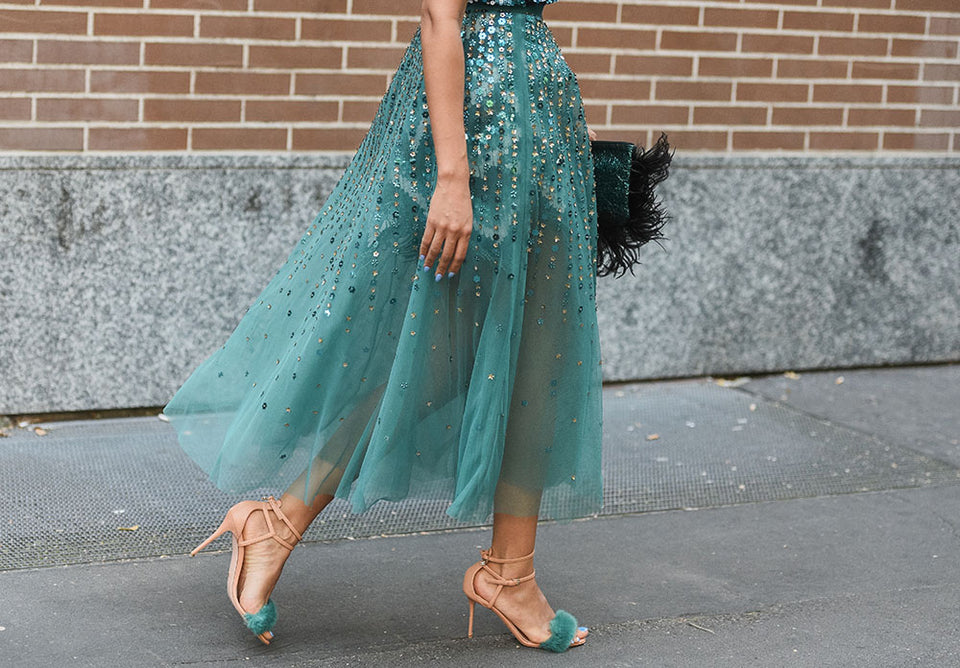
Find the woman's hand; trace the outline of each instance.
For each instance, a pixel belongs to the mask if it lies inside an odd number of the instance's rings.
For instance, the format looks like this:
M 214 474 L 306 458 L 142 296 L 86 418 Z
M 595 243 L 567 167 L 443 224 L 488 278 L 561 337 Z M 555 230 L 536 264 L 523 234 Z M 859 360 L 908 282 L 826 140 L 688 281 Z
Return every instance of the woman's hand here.
M 420 247 L 420 253 L 424 258 L 424 271 L 429 271 L 433 268 L 434 281 L 439 281 L 446 272 L 449 277 L 458 272 L 466 255 L 473 228 L 473 215 L 469 184 L 469 173 L 462 177 L 439 177 L 436 187 L 430 199 L 426 226 Z
M 590 140 L 595 140 L 597 139 L 597 135 L 595 131 L 588 127 L 588 136 Z

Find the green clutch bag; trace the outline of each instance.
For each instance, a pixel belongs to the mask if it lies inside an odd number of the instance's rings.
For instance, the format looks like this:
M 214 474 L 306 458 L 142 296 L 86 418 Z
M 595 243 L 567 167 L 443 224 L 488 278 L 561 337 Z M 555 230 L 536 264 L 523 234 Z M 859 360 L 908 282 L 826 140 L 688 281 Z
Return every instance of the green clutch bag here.
M 613 273 L 615 277 L 623 276 L 628 269 L 633 275 L 633 265 L 638 263 L 639 248 L 651 240 L 665 239 L 660 230 L 669 218 L 656 196 L 655 187 L 667 178 L 673 152 L 662 132 L 654 146 L 647 150 L 630 142 L 595 140 L 591 141 L 598 220 L 597 263 L 599 277 Z

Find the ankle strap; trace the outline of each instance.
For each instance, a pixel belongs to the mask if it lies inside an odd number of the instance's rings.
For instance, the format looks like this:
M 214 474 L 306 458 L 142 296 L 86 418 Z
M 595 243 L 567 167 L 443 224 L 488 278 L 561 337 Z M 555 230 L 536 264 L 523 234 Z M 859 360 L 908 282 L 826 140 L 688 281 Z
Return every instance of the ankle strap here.
M 491 556 L 491 549 L 481 550 L 481 559 L 485 564 L 486 562 L 502 564 L 515 563 L 531 559 L 534 556 L 535 550 L 523 557 L 511 558 L 499 558 Z
M 302 539 L 302 535 L 281 510 L 280 503 L 271 495 L 266 497 L 266 498 L 275 514 L 291 531 L 296 537 L 298 541 Z

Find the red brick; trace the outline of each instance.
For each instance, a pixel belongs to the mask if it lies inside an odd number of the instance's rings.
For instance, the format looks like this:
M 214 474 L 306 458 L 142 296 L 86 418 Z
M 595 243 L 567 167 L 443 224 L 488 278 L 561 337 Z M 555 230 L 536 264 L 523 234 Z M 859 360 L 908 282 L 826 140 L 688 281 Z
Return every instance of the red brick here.
M 626 48 L 633 49 L 651 49 L 655 47 L 656 32 L 647 30 L 634 30 L 615 28 L 591 28 L 581 27 L 578 32 L 577 47 L 602 47 L 610 49 Z
M 700 57 L 699 64 L 699 75 L 704 76 L 749 77 L 770 77 L 773 70 L 773 59 L 761 58 L 732 58 L 710 57 Z
M 138 71 L 124 70 L 90 70 L 90 87 L 93 92 L 152 93 L 171 94 L 188 94 L 190 89 L 190 73 L 185 71 L 175 72 L 169 72 L 142 70 Z
M 615 68 L 618 74 L 655 75 L 692 76 L 693 58 L 685 56 L 670 56 L 648 55 L 637 56 L 617 54 Z
M 874 150 L 878 149 L 879 135 L 875 132 L 866 132 L 862 133 L 850 132 L 811 132 L 809 145 L 811 150 Z
M 778 0 L 776 4 L 780 5 L 803 6 L 816 6 L 818 0 Z M 745 0 L 746 3 L 758 3 L 771 4 L 769 0 Z
M 80 98 L 38 98 L 37 103 L 37 121 L 63 121 L 67 120 L 88 121 L 136 121 L 138 117 L 138 101 L 134 99 Z
M 757 132 L 745 131 L 734 131 L 733 136 L 733 148 L 739 150 L 762 150 L 789 149 L 793 150 L 802 149 L 804 144 L 804 132 L 790 132 L 768 131 Z
M 960 109 L 953 108 L 944 110 L 928 109 L 921 110 L 920 127 L 939 127 L 956 128 L 960 127 Z
M 271 18 L 260 16 L 223 16 L 201 15 L 200 26 L 200 37 L 218 37 L 257 39 L 293 39 L 295 35 L 295 18 Z
M 32 128 L 18 127 L 6 128 L 0 127 L 0 149 L 12 151 L 78 151 L 83 149 L 83 128 Z
M 960 17 L 930 16 L 929 33 L 932 35 L 960 35 Z
M 588 76 L 579 76 L 578 80 L 583 98 L 602 99 L 623 99 L 632 101 L 644 99 L 648 99 L 650 94 L 650 82 L 636 79 L 599 79 Z
M 960 81 L 960 65 L 954 64 L 926 63 L 924 67 L 923 80 L 929 80 Z
M 572 46 L 572 41 L 573 29 L 568 27 L 560 26 L 551 27 L 551 31 L 558 45 L 565 48 Z M 402 39 L 399 35 L 398 40 Z
M 320 128 L 316 129 L 300 128 L 293 128 L 293 137 L 292 146 L 293 150 L 321 150 L 356 151 L 368 131 L 368 128 Z
M 41 69 L 0 69 L 0 90 L 23 92 L 83 92 L 85 88 L 85 72 L 81 69 Z
M 888 40 L 884 38 L 833 37 L 820 37 L 818 50 L 821 55 L 876 55 L 883 56 L 887 54 L 887 46 Z
M 727 146 L 727 131 L 676 130 L 672 130 L 668 135 L 670 145 L 680 151 L 688 151 L 703 150 L 718 151 L 725 150 Z
M 186 149 L 188 132 L 186 128 L 148 128 L 137 127 L 133 128 L 89 128 L 88 145 L 90 150 L 105 151 L 131 151 L 135 150 L 150 151 L 162 150 L 169 151 L 182 151 Z
M 737 83 L 736 100 L 741 101 L 801 102 L 808 101 L 808 84 L 770 83 Z
M 674 80 L 659 80 L 656 85 L 656 98 L 660 100 L 678 99 L 683 100 L 716 100 L 727 101 L 731 100 L 732 84 L 728 82 L 709 82 Z
M 660 50 L 705 51 L 732 51 L 736 50 L 737 37 L 735 33 L 725 32 L 687 32 L 664 30 L 661 35 Z
M 419 27 L 419 21 L 411 21 L 397 20 L 396 35 L 395 43 L 406 45 L 411 41 L 416 32 Z M 561 32 L 561 28 L 553 31 L 559 45 L 565 46 L 570 44 L 572 31 L 568 31 L 566 40 L 562 42 L 560 38 Z
M 911 80 L 919 78 L 919 64 L 912 63 L 855 61 L 852 66 L 852 78 L 857 79 Z
M 843 117 L 843 108 L 831 108 L 798 106 L 800 107 L 775 107 L 773 110 L 772 125 L 800 125 L 804 126 L 811 125 L 832 126 L 841 125 Z
M 932 58 L 946 58 L 953 59 L 957 57 L 957 42 L 941 40 L 915 40 L 894 38 L 892 48 L 891 55 L 899 57 Z
M 286 150 L 287 129 L 281 128 L 246 127 L 227 128 L 194 127 L 192 131 L 191 147 L 195 150 Z
M 850 108 L 848 115 L 848 125 L 853 126 L 906 126 L 910 127 L 915 124 L 916 114 L 913 109 L 864 108 Z
M 766 107 L 750 107 L 728 106 L 704 107 L 696 106 L 694 110 L 694 124 L 699 125 L 765 125 L 767 112 Z
M 689 108 L 683 105 L 619 104 L 613 104 L 611 110 L 611 123 L 621 125 L 634 124 L 683 125 L 687 123 L 689 115 Z
M 265 67 L 283 69 L 340 69 L 342 48 L 338 46 L 271 46 L 250 44 L 250 68 Z
M 138 65 L 140 45 L 136 42 L 110 42 L 59 40 L 47 40 L 39 39 L 37 45 L 37 63 L 132 65 Z
M 28 121 L 31 119 L 31 101 L 29 97 L 17 98 L 0 98 L 0 119 L 5 120 Z
M 199 66 L 208 67 L 242 67 L 242 44 L 183 43 L 145 43 L 145 65 Z
M 807 30 L 820 32 L 825 31 L 851 31 L 853 27 L 853 14 L 849 12 L 826 12 L 804 11 L 785 11 L 783 18 L 783 28 L 789 30 Z
M 373 96 L 382 96 L 386 90 L 386 76 L 377 74 L 336 73 L 326 74 L 311 74 L 301 73 L 296 75 L 296 95 L 326 95 L 343 96 L 350 95 Z
M 700 9 L 693 6 L 659 5 L 643 4 L 639 5 L 629 4 L 623 4 L 621 11 L 621 22 L 626 24 L 649 25 L 698 25 Z M 561 1 L 558 5 L 565 4 Z
M 822 7 L 835 7 L 844 9 L 857 8 L 884 9 L 893 9 L 893 0 L 822 0 Z
M 11 39 L 0 39 L 0 62 L 8 63 L 15 62 L 32 62 L 33 47 L 32 40 L 26 39 L 21 40 Z
M 403 57 L 406 48 L 398 46 L 349 46 L 347 50 L 347 69 L 367 69 L 388 70 L 393 74 Z
M 97 13 L 94 17 L 94 34 L 100 35 L 145 36 L 175 36 L 192 37 L 194 30 L 194 21 L 192 16 L 186 15 L 147 13 L 108 14 Z
M 291 75 L 287 73 L 264 73 L 236 71 L 232 72 L 220 71 L 197 71 L 195 85 L 195 94 L 202 95 L 286 95 L 290 93 L 290 83 Z
M 867 103 L 880 103 L 882 99 L 882 85 L 854 84 L 824 84 L 814 83 L 813 102 L 844 102 Z
M 300 14 L 342 14 L 347 11 L 347 0 L 254 0 L 253 9 L 258 12 L 296 12 Z M 357 1 L 354 0 L 353 6 L 355 15 L 357 12 Z M 395 3 L 384 3 L 380 2 L 379 6 L 386 4 L 391 6 Z M 360 12 L 365 14 L 374 12 Z
M 863 33 L 905 33 L 924 34 L 927 19 L 923 16 L 899 13 L 894 15 L 888 14 L 860 14 L 857 25 L 857 31 Z
M 87 16 L 86 12 L 24 10 L 16 9 L 1 9 L 0 14 L 0 33 L 36 33 L 85 34 L 87 30 Z
M 162 98 L 158 99 L 146 98 L 144 102 L 144 120 L 156 122 L 216 122 L 239 121 L 241 105 L 240 100 L 195 100 L 175 98 Z
M 150 5 L 151 9 L 173 9 L 230 11 L 247 11 L 247 0 L 151 0 Z M 281 10 L 271 10 L 274 11 L 283 11 Z M 77 0 L 82 2 L 85 0 Z
M 615 23 L 617 15 L 617 3 L 589 3 L 570 1 L 557 3 L 556 7 L 552 7 L 548 18 L 545 13 L 545 18 L 551 21 L 567 21 L 580 23 L 586 21 Z M 640 21 L 624 21 L 628 23 L 640 23 Z
M 903 133 L 885 132 L 883 140 L 883 148 L 894 150 L 927 150 L 946 151 L 949 147 L 949 134 L 943 133 Z
M 348 100 L 343 102 L 343 111 L 342 118 L 344 123 L 371 123 L 380 105 L 380 102 L 366 101 L 352 101 Z
M 740 51 L 749 52 L 806 54 L 813 54 L 814 38 L 809 36 L 785 35 L 743 34 Z
M 421 4 L 419 0 L 395 0 L 391 2 L 385 2 L 382 0 L 354 0 L 352 8 L 352 14 L 370 15 L 379 14 L 414 16 L 420 16 Z
M 584 53 L 567 51 L 564 55 L 564 59 L 567 64 L 574 72 L 583 73 L 593 73 L 606 74 L 611 72 L 611 54 L 595 53 Z M 396 61 L 399 62 L 399 56 Z
M 704 25 L 709 26 L 763 28 L 777 28 L 779 11 L 775 10 L 743 9 L 737 8 L 715 8 L 707 7 L 704 11 Z
M 143 8 L 143 0 L 41 0 L 41 5 L 46 6 L 61 5 L 78 7 L 82 8 L 95 7 L 132 8 Z M 34 4 L 33 0 L 16 0 L 25 4 Z M 150 4 L 155 7 L 155 2 Z
M 588 101 L 584 101 L 584 112 L 586 120 L 591 127 L 606 124 L 606 113 L 608 104 L 593 104 Z
M 334 122 L 338 121 L 339 105 L 336 100 L 247 100 L 245 110 L 245 120 L 261 122 Z
M 782 59 L 777 62 L 777 78 L 783 78 L 845 79 L 847 74 L 848 60 L 828 60 L 820 58 L 814 59 L 792 60 Z
M 896 0 L 896 6 L 897 10 L 908 11 L 926 11 L 952 13 L 959 11 L 955 0 Z
M 390 21 L 374 20 L 369 20 L 303 19 L 301 30 L 301 40 L 333 41 L 366 41 L 389 42 L 392 34 L 392 27 Z
M 954 97 L 954 87 L 942 86 L 887 85 L 887 103 L 915 103 L 948 105 L 953 103 Z

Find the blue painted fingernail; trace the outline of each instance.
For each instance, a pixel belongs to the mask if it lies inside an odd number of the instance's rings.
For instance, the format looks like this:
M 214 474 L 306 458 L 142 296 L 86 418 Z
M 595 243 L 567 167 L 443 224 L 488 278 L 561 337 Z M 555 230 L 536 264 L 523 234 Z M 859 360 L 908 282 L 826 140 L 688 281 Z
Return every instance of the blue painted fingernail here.
M 428 273 L 430 271 L 430 267 L 427 265 L 426 264 L 423 268 L 423 271 Z
M 423 261 L 425 257 L 426 256 L 421 254 L 419 257 L 419 260 L 422 261 Z
M 442 278 L 442 274 L 441 273 L 437 273 L 435 277 L 435 282 L 439 282 Z
M 452 271 L 448 273 L 448 278 L 451 278 L 455 276 L 455 272 L 452 272 Z

